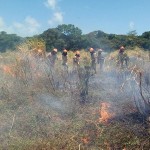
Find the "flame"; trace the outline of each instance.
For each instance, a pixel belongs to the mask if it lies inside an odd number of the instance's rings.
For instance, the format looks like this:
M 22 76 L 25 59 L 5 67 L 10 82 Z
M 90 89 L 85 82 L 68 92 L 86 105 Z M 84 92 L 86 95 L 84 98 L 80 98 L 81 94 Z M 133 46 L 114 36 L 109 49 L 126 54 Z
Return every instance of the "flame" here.
M 114 115 L 114 113 L 110 112 L 110 110 L 111 104 L 107 102 L 103 102 L 102 104 L 101 102 L 101 106 L 99 111 L 100 115 L 99 122 L 103 123 L 107 123 L 109 119 L 113 117 Z

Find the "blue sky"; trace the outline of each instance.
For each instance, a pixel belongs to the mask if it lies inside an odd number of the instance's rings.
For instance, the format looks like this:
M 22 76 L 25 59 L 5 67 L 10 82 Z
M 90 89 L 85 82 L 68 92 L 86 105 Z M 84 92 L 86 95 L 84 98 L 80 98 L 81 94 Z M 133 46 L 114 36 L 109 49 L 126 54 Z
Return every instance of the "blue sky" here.
M 132 30 L 136 30 L 139 35 L 146 31 L 150 31 L 150 7 L 149 9 L 150 4 L 150 0 L 0 0 L 0 31 L 5 31 L 8 33 L 13 33 L 17 34 L 21 36 L 30 36 L 35 35 L 41 33 L 49 28 L 57 27 L 57 25 L 62 24 L 73 24 L 78 27 L 82 30 L 84 34 L 92 31 L 101 30 L 107 33 L 122 34 L 126 34 Z

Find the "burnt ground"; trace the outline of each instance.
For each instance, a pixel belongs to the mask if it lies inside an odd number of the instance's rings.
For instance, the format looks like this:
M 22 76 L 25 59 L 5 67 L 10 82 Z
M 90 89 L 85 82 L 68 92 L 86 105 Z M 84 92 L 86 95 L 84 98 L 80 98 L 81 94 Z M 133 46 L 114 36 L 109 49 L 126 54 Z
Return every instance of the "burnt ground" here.
M 93 132 L 88 134 L 92 142 L 88 142 L 92 145 L 96 145 L 95 144 L 98 139 L 102 140 L 104 145 L 104 149 L 116 150 L 120 150 L 124 148 L 129 149 L 136 149 L 138 150 L 143 149 L 147 150 L 150 145 L 150 129 L 149 114 L 141 113 L 137 107 L 137 103 L 134 98 L 134 94 L 139 92 L 137 89 L 137 85 L 131 76 L 130 71 L 126 72 L 113 71 L 115 70 L 101 73 L 99 72 L 90 78 L 89 87 L 89 96 L 86 104 L 91 104 L 97 109 L 98 113 L 101 108 L 101 103 L 109 103 L 110 105 L 108 109 L 107 109 L 110 114 L 114 114 L 114 116 L 109 118 L 107 122 L 99 122 L 98 125 L 103 131 L 97 134 L 102 134 L 101 136 L 96 134 L 97 130 L 97 124 L 91 123 L 87 124 L 87 125 L 83 130 L 85 133 L 84 129 L 88 131 L 93 129 Z M 141 107 L 142 111 L 145 107 Z M 97 142 L 101 145 L 101 141 Z M 109 141 L 107 145 L 105 141 Z M 103 140 L 102 136 L 106 137 Z M 93 135 L 97 135 L 97 138 L 94 136 Z M 138 100 L 143 100 L 139 98 Z M 141 141 L 141 146 L 140 144 Z
M 18 108 L 13 106 L 18 104 L 14 101 L 9 101 L 6 108 L 1 105 L 1 112 L 5 112 L 4 116 L 1 116 L 2 122 L 1 134 L 0 138 L 5 148 L 12 143 L 13 146 L 26 141 L 31 140 L 32 142 L 27 143 L 24 145 L 32 145 L 33 140 L 34 138 L 36 150 L 38 150 L 38 143 L 42 148 L 49 149 L 59 149 L 70 150 L 73 146 L 75 150 L 80 148 L 77 146 L 81 144 L 83 149 L 89 149 L 98 150 L 100 146 L 102 149 L 107 150 L 109 146 L 107 145 L 112 145 L 112 149 L 116 150 L 120 146 L 119 150 L 123 149 L 124 144 L 129 149 L 142 149 L 141 143 L 147 147 L 143 148 L 146 150 L 149 145 L 148 141 L 150 136 L 150 130 L 149 123 L 146 116 L 142 114 L 138 111 L 134 95 L 138 96 L 138 91 L 136 85 L 133 80 L 126 80 L 131 78 L 130 72 L 120 72 L 114 69 L 107 71 L 107 70 L 102 73 L 99 72 L 89 78 L 89 91 L 88 96 L 84 104 L 78 103 L 80 100 L 80 95 L 78 94 L 78 90 L 71 92 L 70 84 L 66 84 L 65 87 L 66 91 L 60 95 L 53 95 L 44 91 L 40 90 L 36 93 L 32 100 L 28 103 L 28 101 L 23 103 L 23 106 Z M 99 122 L 101 106 L 101 103 L 109 103 L 108 113 L 113 114 L 107 122 Z M 80 140 L 85 137 L 89 137 L 87 141 Z M 42 142 L 37 142 L 35 139 L 42 139 Z M 63 90 L 63 86 L 60 85 L 59 90 Z M 13 120 L 14 113 L 15 114 L 14 123 Z M 46 140 L 46 144 L 41 143 Z M 19 100 L 24 96 L 18 98 Z M 15 141 L 19 143 L 14 144 Z M 52 147 L 48 146 L 52 144 Z M 28 147 L 23 149 L 29 149 Z M 11 138 L 9 135 L 10 132 Z

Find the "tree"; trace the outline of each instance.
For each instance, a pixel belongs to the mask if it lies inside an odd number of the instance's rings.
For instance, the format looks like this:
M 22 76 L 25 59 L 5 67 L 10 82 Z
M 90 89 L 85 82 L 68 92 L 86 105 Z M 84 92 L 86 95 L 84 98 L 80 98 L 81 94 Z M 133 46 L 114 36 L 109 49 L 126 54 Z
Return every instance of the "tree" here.
M 62 25 L 58 25 L 57 29 L 63 34 L 67 36 L 72 36 L 76 37 L 81 36 L 82 32 L 80 28 L 79 30 L 79 28 L 74 26 L 75 25 L 69 24 L 67 25 L 63 24 Z
M 63 38 L 62 37 L 61 31 L 60 33 L 59 30 L 55 28 L 51 29 L 49 29 L 43 32 L 39 37 L 43 38 L 45 40 L 46 46 L 46 50 L 49 51 L 51 51 L 55 46 L 57 49 L 61 49 L 65 46 L 65 42 Z
M 61 33 L 63 38 L 64 38 L 66 44 L 66 48 L 69 49 L 75 49 L 79 48 L 81 44 L 80 43 L 82 40 L 82 33 L 81 29 L 78 28 L 71 24 L 67 25 L 63 24 L 64 25 L 59 25 L 57 28 L 57 30 Z
M 0 33 L 0 52 L 5 52 L 7 50 L 15 50 L 16 46 L 24 39 L 20 37 L 15 34 L 8 34 L 4 31 L 3 31 L 1 32 Z
M 137 34 L 136 30 L 131 30 L 133 31 L 130 31 L 126 34 L 129 36 L 136 36 Z
M 98 30 L 97 33 L 97 38 L 103 38 L 107 36 L 107 34 L 102 31 Z
M 144 32 L 141 37 L 148 39 L 150 39 L 150 31 L 146 32 Z
M 138 41 L 138 38 L 136 30 L 131 30 L 133 31 L 128 32 L 127 37 L 127 46 L 132 47 L 138 46 L 137 45 Z

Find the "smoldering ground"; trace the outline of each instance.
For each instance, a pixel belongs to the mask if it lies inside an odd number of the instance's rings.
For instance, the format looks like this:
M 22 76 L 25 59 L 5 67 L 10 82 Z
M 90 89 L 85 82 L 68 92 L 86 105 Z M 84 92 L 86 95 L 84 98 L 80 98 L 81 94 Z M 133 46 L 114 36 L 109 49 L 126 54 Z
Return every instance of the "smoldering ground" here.
M 95 125 L 101 126 L 103 122 L 96 122 L 100 118 L 104 118 L 103 114 L 109 117 L 115 118 L 129 114 L 138 111 L 144 115 L 149 115 L 149 107 L 146 107 L 145 103 L 142 98 L 139 85 L 140 81 L 138 69 L 132 67 L 128 69 L 121 70 L 110 64 L 107 59 L 104 65 L 104 72 L 99 72 L 99 66 L 97 66 L 98 72 L 96 75 L 90 74 L 88 84 L 88 93 L 84 103 L 82 103 L 82 96 L 80 91 L 84 89 L 83 82 L 78 78 L 87 73 L 84 69 L 80 75 L 78 71 L 72 73 L 70 69 L 68 72 L 63 69 L 61 65 L 61 61 L 58 61 L 55 69 L 50 67 L 48 61 L 44 59 L 40 59 L 23 53 L 16 53 L 13 62 L 13 66 L 9 58 L 1 61 L 1 74 L 0 111 L 1 111 L 0 136 L 1 144 L 3 148 L 8 148 L 14 141 L 16 146 L 21 141 L 48 139 L 53 141 L 53 147 L 60 148 L 61 145 L 66 146 L 67 140 L 73 139 L 72 141 L 73 145 L 78 145 L 82 142 L 80 137 L 88 135 L 91 139 L 90 131 L 89 127 L 85 134 L 84 127 L 88 121 Z M 144 96 L 149 104 L 149 69 L 147 68 L 149 65 L 149 61 L 144 63 L 142 78 L 142 91 L 144 88 Z M 102 109 L 101 106 L 108 106 L 108 109 Z M 61 143 L 54 145 L 56 139 Z M 102 110 L 109 111 L 102 114 L 99 113 L 103 111 Z M 109 105 L 100 105 L 104 103 L 109 103 Z M 62 135 L 67 139 L 62 139 Z M 109 116 L 110 113 L 114 115 Z

